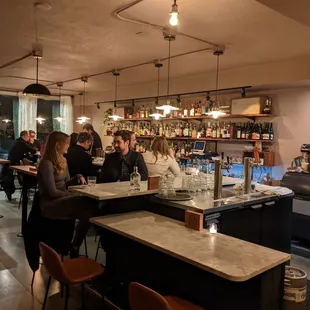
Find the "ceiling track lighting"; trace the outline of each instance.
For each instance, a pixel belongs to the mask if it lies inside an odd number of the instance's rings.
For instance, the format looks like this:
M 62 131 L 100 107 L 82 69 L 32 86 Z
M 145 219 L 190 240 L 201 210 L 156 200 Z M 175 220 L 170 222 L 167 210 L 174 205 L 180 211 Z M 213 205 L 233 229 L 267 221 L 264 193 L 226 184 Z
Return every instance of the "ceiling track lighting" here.
M 62 93 L 63 82 L 57 82 L 56 84 L 59 89 L 59 100 L 61 106 L 62 95 L 61 91 Z M 53 119 L 57 120 L 60 124 L 64 119 L 61 115 L 59 115 Z
M 163 66 L 163 64 L 159 61 L 161 60 L 155 60 L 154 63 L 156 69 L 157 67 L 157 97 L 155 99 L 155 108 L 157 108 L 158 103 L 159 99 L 160 87 L 160 70 Z M 150 114 L 150 117 L 152 117 L 156 120 L 158 120 L 162 117 L 165 117 L 160 113 L 155 112 Z
M 220 116 L 222 116 L 226 114 L 225 112 L 220 111 L 218 97 L 218 93 L 219 75 L 219 62 L 220 56 L 224 54 L 224 52 L 225 48 L 223 46 L 222 48 L 218 48 L 214 50 L 213 54 L 217 57 L 216 74 L 216 83 L 215 96 L 215 100 L 213 103 L 212 108 L 213 109 L 209 112 L 205 114 L 210 115 L 215 119 L 216 119 Z
M 163 115 L 165 116 L 169 114 L 170 114 L 170 112 L 175 110 L 179 110 L 180 109 L 176 107 L 172 105 L 171 106 L 170 95 L 170 74 L 171 54 L 171 42 L 176 40 L 176 36 L 169 33 L 165 33 L 164 31 L 164 39 L 168 41 L 168 68 L 167 87 L 167 95 L 166 104 L 165 104 L 161 106 L 157 106 L 156 109 L 161 110 L 163 110 Z
M 177 2 L 178 1 L 174 0 L 173 3 L 171 11 L 169 15 L 170 15 L 170 17 L 169 22 L 171 26 L 177 26 L 178 24 L 178 15 L 179 15 Z
M 116 105 L 117 99 L 118 83 L 118 77 L 120 76 L 120 72 L 116 69 L 112 71 L 113 76 L 115 76 L 115 95 L 114 106 L 114 110 L 113 115 L 112 115 L 108 117 L 114 120 L 112 121 L 119 121 L 117 120 L 122 119 L 124 118 L 120 116 L 117 114 Z
M 241 94 L 242 98 L 245 98 L 246 96 L 246 89 L 244 88 L 241 89 Z
M 81 76 L 81 81 L 82 81 L 84 85 L 83 96 L 83 101 L 82 112 L 82 116 L 77 118 L 77 122 L 79 122 L 81 124 L 85 123 L 87 121 L 91 119 L 85 115 L 85 110 L 86 102 L 85 104 L 86 98 L 86 84 L 88 81 L 88 77 L 84 77 L 86 76 L 82 77 Z

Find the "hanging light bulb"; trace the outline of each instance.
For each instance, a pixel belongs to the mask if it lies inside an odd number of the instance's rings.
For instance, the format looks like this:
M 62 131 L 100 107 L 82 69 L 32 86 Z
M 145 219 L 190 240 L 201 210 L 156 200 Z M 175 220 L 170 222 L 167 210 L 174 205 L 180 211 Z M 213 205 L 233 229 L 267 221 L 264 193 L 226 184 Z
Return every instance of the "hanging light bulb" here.
M 77 120 L 81 120 L 83 122 L 81 123 L 85 123 L 88 119 L 89 120 L 91 119 L 85 115 L 85 105 L 86 89 L 86 83 L 88 82 L 88 78 L 86 77 L 82 77 L 81 80 L 84 84 L 83 101 L 83 112 L 82 116 L 78 117 Z
M 114 121 L 118 121 L 119 119 L 123 119 L 123 117 L 119 116 L 117 113 L 116 107 L 117 97 L 118 81 L 118 76 L 120 76 L 120 74 L 118 70 L 113 70 L 113 72 L 112 72 L 115 77 L 115 96 L 114 107 L 114 111 L 113 115 L 109 116 L 110 119 L 111 117 Z
M 59 89 L 59 96 L 60 106 L 61 104 L 61 98 L 62 100 L 61 93 L 61 88 L 63 87 L 63 83 L 61 82 L 57 82 L 57 85 Z M 61 117 L 60 115 L 54 118 L 54 119 L 58 121 L 59 123 L 63 121 L 63 117 Z
M 43 117 L 39 116 L 36 118 L 35 117 L 36 122 L 37 120 L 39 124 L 43 124 L 45 120 Z
M 178 25 L 178 16 L 179 14 L 178 9 L 178 5 L 176 4 L 176 0 L 174 0 L 174 2 L 172 6 L 172 9 L 169 15 L 170 15 L 170 19 L 169 22 L 171 26 L 175 26 Z
M 219 107 L 218 94 L 218 89 L 219 71 L 219 57 L 221 54 L 222 56 L 224 52 L 224 48 L 222 49 L 216 49 L 213 54 L 216 56 L 217 56 L 217 61 L 216 80 L 216 89 L 215 100 L 212 105 L 212 108 L 210 112 L 206 113 L 206 115 L 210 115 L 215 119 L 216 119 L 220 116 L 222 116 L 226 114 L 225 112 L 220 111 Z
M 168 56 L 168 71 L 167 90 L 167 97 L 166 104 L 165 104 L 161 106 L 157 106 L 156 109 L 161 110 L 163 111 L 163 115 L 165 116 L 169 114 L 170 114 L 170 112 L 175 110 L 179 110 L 180 109 L 172 105 L 169 97 L 170 91 L 170 72 L 171 54 L 171 41 L 173 41 L 175 40 L 175 36 L 170 34 L 165 34 L 164 39 L 169 41 Z
M 163 66 L 163 64 L 159 61 L 161 60 L 156 60 L 155 59 L 154 64 L 157 69 L 157 98 L 155 100 L 155 108 L 158 104 L 159 99 L 160 83 L 160 68 L 164 67 Z M 158 120 L 162 117 L 165 117 L 160 113 L 154 112 L 156 113 L 152 113 L 148 116 L 155 118 L 153 119 Z

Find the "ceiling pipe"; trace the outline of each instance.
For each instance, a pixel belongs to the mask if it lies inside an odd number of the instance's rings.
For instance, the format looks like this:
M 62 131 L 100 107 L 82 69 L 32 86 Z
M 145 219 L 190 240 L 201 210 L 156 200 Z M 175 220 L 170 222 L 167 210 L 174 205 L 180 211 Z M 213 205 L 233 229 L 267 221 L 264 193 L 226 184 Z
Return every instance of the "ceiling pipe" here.
M 186 56 L 192 54 L 208 51 L 212 51 L 213 53 L 213 49 L 212 47 L 208 47 L 206 48 L 200 49 L 187 52 L 171 56 L 171 59 Z M 153 65 L 153 60 L 154 62 L 153 58 L 152 60 L 146 62 L 125 67 L 119 68 L 119 71 L 122 71 L 139 67 L 151 64 Z M 102 75 L 109 74 L 113 72 L 113 70 L 110 70 L 106 71 L 89 75 L 86 76 L 89 78 L 90 78 Z M 67 80 L 64 81 L 64 83 L 67 83 L 75 81 L 80 80 L 80 77 L 76 78 L 74 78 Z M 47 86 L 56 85 L 56 82 L 52 82 L 52 83 L 45 85 Z M 163 61 L 165 61 L 169 58 L 167 57 L 163 58 L 160 59 Z
M 122 13 L 140 3 L 144 1 L 145 0 L 136 0 L 120 8 L 113 12 L 113 15 L 118 19 L 127 22 L 140 25 L 152 27 L 153 28 L 162 31 L 166 30 L 166 28 L 162 26 L 155 24 L 149 23 L 144 21 L 127 18 L 123 16 L 119 15 Z M 220 46 L 222 44 L 217 44 L 213 42 L 209 41 L 199 38 L 193 36 L 185 33 L 176 31 L 174 28 L 170 28 L 173 30 L 173 34 L 176 35 L 180 35 L 194 40 L 208 44 L 214 47 Z
M 236 91 L 240 91 L 240 90 L 252 88 L 252 86 L 240 86 L 242 87 L 237 87 L 225 88 L 216 90 L 216 89 L 200 91 L 182 93 L 178 93 L 172 94 L 168 97 L 176 97 L 177 99 L 181 96 L 208 94 L 208 95 L 212 93 L 219 92 L 224 92 L 227 94 L 235 93 Z M 165 98 L 168 96 L 166 95 L 161 95 L 159 96 L 141 97 L 137 98 L 133 98 L 127 99 L 117 100 L 117 103 L 129 103 L 133 101 L 148 100 L 153 100 L 157 98 Z M 108 103 L 113 103 L 116 101 L 111 100 L 109 101 L 100 101 L 93 103 L 98 106 L 98 105 Z
M 33 56 L 33 52 L 31 52 L 17 59 L 11 61 L 7 63 L 0 66 L 0 69 L 2 69 L 12 65 L 21 61 L 31 56 Z

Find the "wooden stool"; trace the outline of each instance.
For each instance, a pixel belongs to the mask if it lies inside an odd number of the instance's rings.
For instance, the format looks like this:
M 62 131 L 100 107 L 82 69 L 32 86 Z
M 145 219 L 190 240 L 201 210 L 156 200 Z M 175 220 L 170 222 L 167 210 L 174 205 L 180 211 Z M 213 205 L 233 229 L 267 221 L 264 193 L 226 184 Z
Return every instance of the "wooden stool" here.
M 131 310 L 146 310 L 144 309 L 153 310 L 202 310 L 204 309 L 185 300 L 172 296 L 163 296 L 156 292 L 136 282 L 132 282 L 129 286 L 129 301 Z
M 59 256 L 54 250 L 43 243 L 40 243 L 40 250 L 42 259 L 45 267 L 49 275 L 48 283 L 46 291 L 43 305 L 42 310 L 44 310 L 46 305 L 51 279 L 52 278 L 65 285 L 66 289 L 65 302 L 65 310 L 69 309 L 68 308 L 69 292 L 69 286 L 72 285 L 81 284 L 82 288 L 82 309 L 85 309 L 84 286 L 84 282 L 88 281 L 102 274 L 104 270 L 102 266 L 93 260 L 86 258 L 79 258 L 67 260 L 63 262 L 61 261 Z M 102 296 L 103 301 L 104 303 L 104 296 Z

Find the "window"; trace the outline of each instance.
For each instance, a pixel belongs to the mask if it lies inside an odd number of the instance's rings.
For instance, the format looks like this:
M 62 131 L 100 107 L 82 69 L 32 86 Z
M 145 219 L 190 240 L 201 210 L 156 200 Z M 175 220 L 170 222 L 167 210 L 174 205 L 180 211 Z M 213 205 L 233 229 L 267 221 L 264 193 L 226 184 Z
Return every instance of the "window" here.
M 14 100 L 17 100 L 17 97 L 2 95 L 0 95 L 0 152 L 5 154 L 11 147 L 15 139 L 14 130 L 13 114 Z M 2 157 L 1 155 L 0 153 L 0 157 Z

